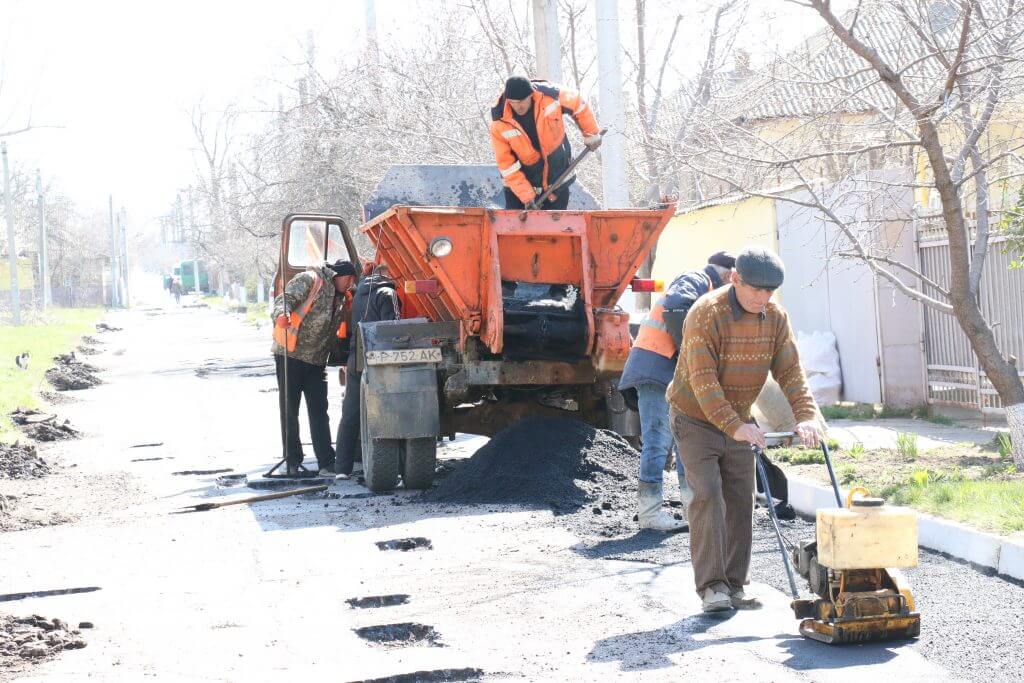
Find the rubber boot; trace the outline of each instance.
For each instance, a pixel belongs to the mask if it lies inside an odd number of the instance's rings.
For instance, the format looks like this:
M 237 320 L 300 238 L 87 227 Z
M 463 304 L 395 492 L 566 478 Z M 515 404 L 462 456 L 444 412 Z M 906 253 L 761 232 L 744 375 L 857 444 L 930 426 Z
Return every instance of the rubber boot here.
M 693 491 L 690 489 L 683 473 L 677 470 L 677 473 L 680 490 L 680 498 L 682 505 L 682 516 L 684 520 L 688 522 L 688 508 L 694 497 Z
M 673 515 L 662 509 L 663 496 L 662 495 L 662 484 L 639 481 L 639 493 L 638 520 L 641 529 L 651 529 L 664 532 L 680 531 L 686 528 L 686 522 L 675 519 Z

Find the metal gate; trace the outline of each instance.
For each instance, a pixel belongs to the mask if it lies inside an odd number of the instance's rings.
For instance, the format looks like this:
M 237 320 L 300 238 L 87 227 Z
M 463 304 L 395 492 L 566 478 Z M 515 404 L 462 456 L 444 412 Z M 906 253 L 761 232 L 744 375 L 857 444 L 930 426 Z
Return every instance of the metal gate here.
M 1001 401 L 982 369 L 955 317 L 922 306 L 923 310 L 928 403 L 957 405 L 985 413 L 1002 412 Z M 982 313 L 992 326 L 997 344 L 1002 352 L 1011 354 L 1024 363 L 1024 269 L 1009 269 L 1014 255 L 1003 253 L 1005 238 L 992 238 L 980 289 Z M 918 249 L 921 273 L 944 287 L 948 287 L 950 278 L 949 243 L 944 227 L 938 220 L 920 223 Z M 926 294 L 937 295 L 932 288 L 926 287 Z

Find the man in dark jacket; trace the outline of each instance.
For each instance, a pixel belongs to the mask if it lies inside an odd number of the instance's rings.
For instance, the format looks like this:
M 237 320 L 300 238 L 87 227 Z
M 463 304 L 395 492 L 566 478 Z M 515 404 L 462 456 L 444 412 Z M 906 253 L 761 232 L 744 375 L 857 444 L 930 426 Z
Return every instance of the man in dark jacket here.
M 353 264 L 346 260 L 305 270 L 291 279 L 282 293 L 275 298 L 272 315 L 275 322 L 274 341 L 272 345 L 277 375 L 282 438 L 287 476 L 299 476 L 303 455 L 299 433 L 298 413 L 300 398 L 305 398 L 312 441 L 321 476 L 335 475 L 335 454 L 330 441 L 326 374 L 325 370 L 331 347 L 335 340 L 346 300 L 345 293 L 354 283 L 356 274 Z M 290 336 L 292 342 L 285 353 Z
M 357 371 L 357 358 L 361 352 L 358 330 L 359 323 L 398 320 L 401 316 L 401 305 L 393 281 L 388 277 L 387 266 L 383 264 L 375 269 L 373 273 L 359 281 L 352 304 L 350 328 L 354 340 L 346 365 L 346 381 L 341 420 L 338 427 L 336 440 L 337 454 L 336 471 L 340 474 L 351 474 L 354 462 L 361 459 L 360 424 L 360 392 L 361 372 Z
M 662 509 L 663 468 L 673 444 L 665 395 L 666 389 L 674 374 L 685 316 L 692 305 L 700 296 L 727 283 L 736 259 L 724 252 L 718 252 L 710 256 L 704 270 L 685 273 L 676 278 L 643 321 L 621 376 L 619 388 L 630 399 L 634 397 L 641 419 L 642 448 L 640 462 L 638 519 L 640 527 L 664 531 L 677 531 L 686 526 Z M 684 518 L 692 495 L 687 487 L 681 459 L 676 458 L 677 471 L 681 492 Z

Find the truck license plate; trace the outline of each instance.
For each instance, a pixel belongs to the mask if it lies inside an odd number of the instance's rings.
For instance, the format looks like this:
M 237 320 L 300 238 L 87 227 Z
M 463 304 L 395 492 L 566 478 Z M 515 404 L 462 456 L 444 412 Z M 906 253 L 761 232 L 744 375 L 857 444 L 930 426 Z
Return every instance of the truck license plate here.
M 402 364 L 431 363 L 440 363 L 442 359 L 441 348 L 423 349 L 381 350 L 367 351 L 366 356 L 366 364 L 371 365 Z

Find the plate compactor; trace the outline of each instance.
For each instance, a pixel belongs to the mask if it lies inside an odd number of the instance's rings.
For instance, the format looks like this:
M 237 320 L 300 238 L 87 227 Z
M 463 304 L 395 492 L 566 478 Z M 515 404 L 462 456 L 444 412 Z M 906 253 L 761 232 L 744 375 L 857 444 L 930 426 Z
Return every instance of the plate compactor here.
M 792 552 L 792 565 L 771 504 L 768 508 L 775 528 L 794 599 L 790 605 L 800 622 L 800 632 L 803 636 L 829 644 L 855 643 L 915 638 L 920 634 L 920 614 L 916 612 L 914 595 L 899 569 L 918 566 L 917 515 L 907 508 L 889 506 L 862 487 L 851 488 L 844 507 L 828 447 L 823 441 L 821 445 L 838 508 L 818 509 L 816 519 L 816 540 L 801 542 Z M 801 599 L 796 588 L 793 566 L 807 580 L 814 597 Z M 793 438 L 792 432 L 767 434 L 769 438 Z M 759 472 L 764 485 L 766 478 L 759 462 Z M 769 503 L 770 491 L 765 488 Z

